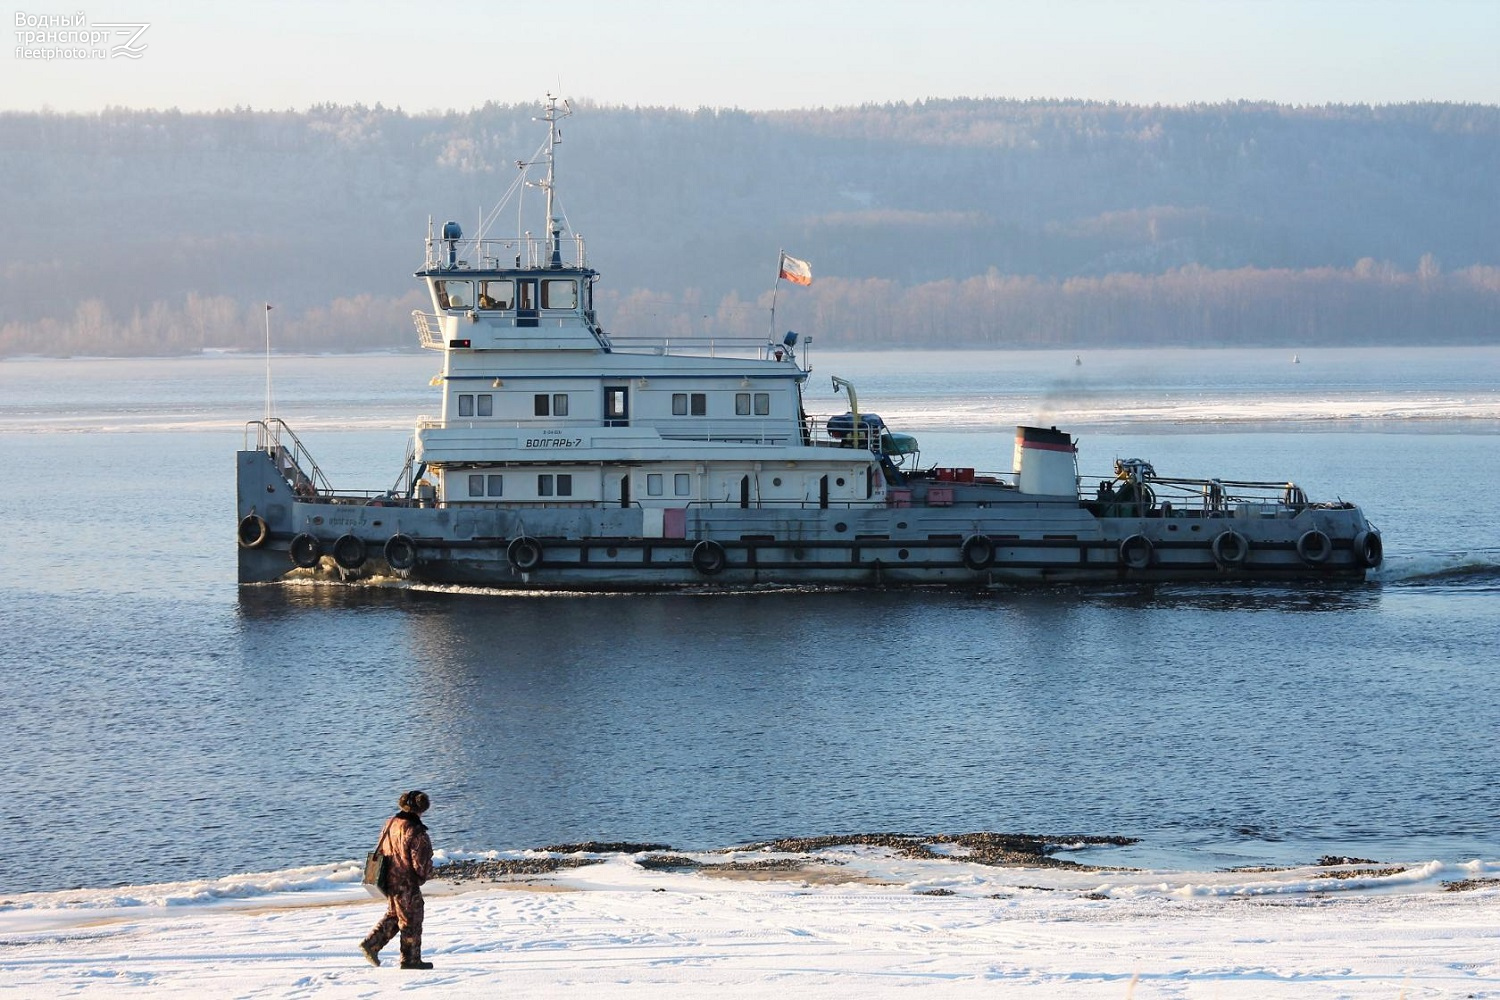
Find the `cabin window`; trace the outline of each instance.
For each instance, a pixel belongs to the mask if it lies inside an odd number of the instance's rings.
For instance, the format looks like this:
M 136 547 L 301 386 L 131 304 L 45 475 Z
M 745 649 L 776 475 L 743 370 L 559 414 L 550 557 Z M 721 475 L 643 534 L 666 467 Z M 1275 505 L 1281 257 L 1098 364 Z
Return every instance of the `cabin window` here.
M 737 393 L 735 397 L 735 411 L 737 415 L 750 415 L 752 411 L 756 415 L 770 415 L 770 393 Z
M 471 498 L 476 497 L 483 497 L 485 494 L 485 476 L 481 474 L 472 474 L 468 476 L 468 494 Z
M 514 304 L 515 287 L 513 280 L 488 280 L 480 283 L 479 308 L 489 310 L 507 310 L 513 308 Z
M 486 477 L 487 481 L 487 494 L 491 497 L 503 497 L 503 475 L 495 474 L 491 474 Z
M 440 308 L 446 310 L 465 310 L 471 307 L 473 301 L 472 294 L 472 285 L 471 281 L 444 280 L 435 282 L 438 303 Z
M 691 487 L 690 483 L 691 481 L 690 474 L 686 473 L 676 473 L 674 476 L 674 492 L 676 496 L 683 497 L 690 495 Z
M 572 495 L 572 474 L 538 474 L 537 496 L 542 497 L 549 497 L 556 496 L 563 497 Z
M 458 415 L 461 417 L 472 417 L 474 414 L 474 396 L 471 394 L 461 394 L 458 398 Z
M 534 416 L 567 416 L 569 412 L 568 394 L 564 393 L 546 394 L 534 394 Z
M 477 415 L 481 417 L 486 417 L 493 416 L 493 394 L 479 394 L 477 397 Z
M 674 415 L 686 415 L 701 416 L 706 415 L 706 393 L 672 393 L 672 411 Z
M 542 283 L 541 306 L 545 309 L 575 309 L 577 305 L 577 284 L 575 280 L 569 279 L 544 279 Z
M 647 494 L 650 496 L 659 496 L 663 495 L 663 478 L 662 474 L 647 474 Z

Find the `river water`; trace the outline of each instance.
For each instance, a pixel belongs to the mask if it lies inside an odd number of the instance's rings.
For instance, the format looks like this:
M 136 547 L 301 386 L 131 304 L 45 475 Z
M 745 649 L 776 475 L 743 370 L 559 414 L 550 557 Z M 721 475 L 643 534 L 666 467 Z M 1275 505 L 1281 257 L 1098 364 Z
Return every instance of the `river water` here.
M 1162 475 L 1298 481 L 1313 499 L 1353 499 L 1384 532 L 1387 563 L 1369 585 L 1329 589 L 1175 586 L 972 593 L 827 591 L 549 596 L 395 586 L 236 586 L 233 453 L 266 404 L 263 358 L 0 362 L 0 452 L 11 475 L 0 500 L 0 654 L 8 725 L 0 728 L 6 847 L 0 854 L 0 892 L 183 879 L 357 857 L 404 788 L 429 790 L 434 838 L 445 850 L 516 848 L 593 839 L 707 848 L 781 836 L 881 831 L 1083 833 L 1141 838 L 1092 860 L 1195 870 L 1349 855 L 1389 861 L 1500 856 L 1500 349 L 1287 351 L 992 352 L 812 356 L 808 410 L 842 412 L 827 375 L 855 380 L 862 407 L 921 440 L 924 462 L 1008 471 L 1015 423 L 1056 424 L 1079 435 L 1082 474 L 1104 476 L 1115 457 L 1145 457 Z M 414 416 L 435 410 L 434 356 L 276 357 L 273 401 L 338 487 L 382 489 L 394 483 Z

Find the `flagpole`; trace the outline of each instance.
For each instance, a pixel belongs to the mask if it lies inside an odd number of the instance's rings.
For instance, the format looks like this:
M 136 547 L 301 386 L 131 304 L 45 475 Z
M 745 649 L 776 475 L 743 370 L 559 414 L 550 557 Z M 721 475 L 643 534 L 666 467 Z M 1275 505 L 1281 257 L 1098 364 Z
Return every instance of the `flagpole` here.
M 269 319 L 272 307 L 268 302 L 265 306 L 265 355 L 266 377 L 265 410 L 265 420 L 268 427 L 273 414 L 271 351 L 271 341 Z
M 768 340 L 775 342 L 775 321 L 774 317 L 778 291 L 785 255 L 782 249 L 779 253 L 776 279 L 773 283 L 773 297 L 770 310 L 770 324 L 768 332 Z

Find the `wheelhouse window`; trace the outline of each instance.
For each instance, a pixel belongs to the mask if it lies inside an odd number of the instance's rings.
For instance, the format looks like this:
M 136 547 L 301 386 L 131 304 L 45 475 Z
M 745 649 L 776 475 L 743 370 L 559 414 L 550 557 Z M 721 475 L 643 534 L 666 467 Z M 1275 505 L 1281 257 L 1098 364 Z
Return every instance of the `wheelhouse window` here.
M 575 309 L 577 305 L 577 282 L 573 279 L 544 279 L 541 284 L 541 308 L 546 309 Z
M 472 282 L 456 280 L 441 280 L 434 283 L 439 307 L 445 310 L 466 310 L 470 308 L 473 302 Z
M 569 415 L 569 398 L 567 393 L 558 393 L 550 394 L 543 393 L 534 395 L 534 416 L 553 416 L 562 417 Z
M 478 303 L 480 310 L 506 310 L 514 308 L 515 296 L 515 284 L 513 280 L 489 280 L 481 282 Z
M 706 393 L 672 393 L 672 414 L 677 415 L 686 415 L 701 416 L 706 415 Z

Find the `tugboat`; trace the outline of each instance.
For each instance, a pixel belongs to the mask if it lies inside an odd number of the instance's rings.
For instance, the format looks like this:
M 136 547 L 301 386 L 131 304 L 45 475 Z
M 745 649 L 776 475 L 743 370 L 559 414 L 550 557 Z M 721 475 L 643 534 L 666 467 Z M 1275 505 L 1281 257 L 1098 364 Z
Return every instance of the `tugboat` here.
M 246 445 L 237 455 L 239 582 L 249 585 L 305 576 L 345 581 L 367 576 L 523 590 L 620 590 L 785 585 L 978 587 L 1130 581 L 1360 581 L 1382 561 L 1382 538 L 1353 503 L 1312 503 L 1296 484 L 1162 477 L 1147 460 L 1123 459 L 1095 490 L 1082 490 L 1074 439 L 1056 428 L 1017 427 L 1011 472 L 987 474 L 968 468 L 922 466 L 917 442 L 861 407 L 855 386 L 836 376 L 832 385 L 847 396 L 848 412 L 822 417 L 804 411 L 802 388 L 811 375 L 795 336 L 738 342 L 625 337 L 607 334 L 593 308 L 595 279 L 581 236 L 568 233 L 555 204 L 555 149 L 567 104 L 549 96 L 542 119 L 548 130 L 541 160 L 546 206 L 544 236 L 469 240 L 455 221 L 429 232 L 421 270 L 433 311 L 412 314 L 421 347 L 443 354 L 440 414 L 419 418 L 396 486 L 380 494 L 335 491 L 292 429 L 273 416 L 247 424 Z

